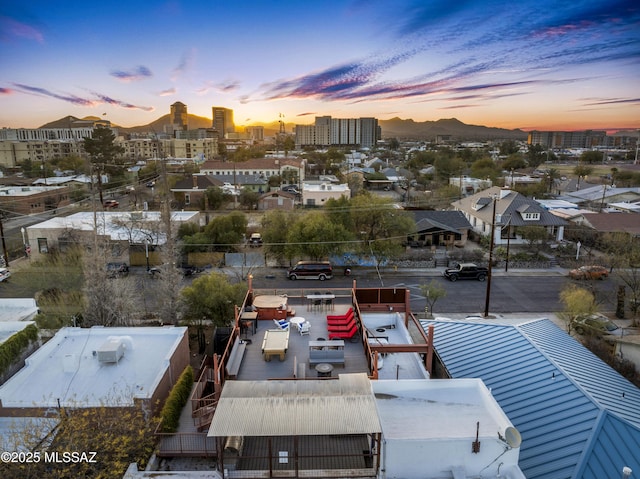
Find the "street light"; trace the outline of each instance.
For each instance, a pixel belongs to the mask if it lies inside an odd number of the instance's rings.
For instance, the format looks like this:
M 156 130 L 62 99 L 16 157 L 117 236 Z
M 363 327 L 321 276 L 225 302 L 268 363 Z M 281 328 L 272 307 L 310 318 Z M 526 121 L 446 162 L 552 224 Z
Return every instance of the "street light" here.
M 492 209 L 490 241 L 489 258 L 486 293 L 485 304 L 484 316 L 485 318 L 489 316 L 490 292 L 491 288 L 492 270 L 493 256 L 494 242 L 495 224 L 496 210 L 497 196 L 494 195 L 493 200 L 493 205 Z

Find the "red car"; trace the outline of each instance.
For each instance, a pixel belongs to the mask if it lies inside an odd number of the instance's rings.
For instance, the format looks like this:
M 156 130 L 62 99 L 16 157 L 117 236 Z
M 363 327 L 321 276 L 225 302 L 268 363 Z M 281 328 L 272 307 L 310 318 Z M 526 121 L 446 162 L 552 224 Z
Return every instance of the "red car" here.
M 576 269 L 570 271 L 569 275 L 572 279 L 581 280 L 587 280 L 598 279 L 602 280 L 606 279 L 609 275 L 608 269 L 602 266 L 590 265 L 592 266 L 583 266 Z
M 119 204 L 119 202 L 115 200 L 111 199 L 109 200 L 105 200 L 103 204 L 104 208 L 118 208 Z

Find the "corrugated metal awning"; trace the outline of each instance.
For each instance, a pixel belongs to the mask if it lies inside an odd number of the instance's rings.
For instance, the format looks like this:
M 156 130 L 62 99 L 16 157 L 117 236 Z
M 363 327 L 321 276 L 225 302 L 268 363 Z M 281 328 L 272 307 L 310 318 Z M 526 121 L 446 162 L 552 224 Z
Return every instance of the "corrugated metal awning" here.
M 380 433 L 381 429 L 374 398 L 369 380 L 366 374 L 344 374 L 337 380 L 271 381 L 226 381 L 208 433 L 209 436 L 281 436 L 306 435 L 334 435 Z

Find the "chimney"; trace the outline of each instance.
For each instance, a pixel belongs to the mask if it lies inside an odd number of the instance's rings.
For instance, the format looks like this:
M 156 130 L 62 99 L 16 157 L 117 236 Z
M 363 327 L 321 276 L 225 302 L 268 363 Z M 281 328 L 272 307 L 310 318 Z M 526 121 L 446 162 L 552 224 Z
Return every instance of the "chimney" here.
M 197 175 L 192 175 L 193 187 L 193 189 L 198 189 L 198 182 Z

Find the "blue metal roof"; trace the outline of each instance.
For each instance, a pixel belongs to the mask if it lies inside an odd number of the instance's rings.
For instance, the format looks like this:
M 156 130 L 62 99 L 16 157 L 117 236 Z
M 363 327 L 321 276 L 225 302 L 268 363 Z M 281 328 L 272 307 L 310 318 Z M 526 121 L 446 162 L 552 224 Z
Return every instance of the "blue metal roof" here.
M 640 390 L 625 379 L 549 320 L 543 319 L 514 326 L 475 321 L 434 320 L 421 322 L 425 328 L 429 324 L 435 325 L 434 344 L 438 356 L 453 378 L 473 377 L 482 379 L 522 437 L 519 465 L 528 479 L 596 479 L 621 477 L 622 466 L 640 472 Z

